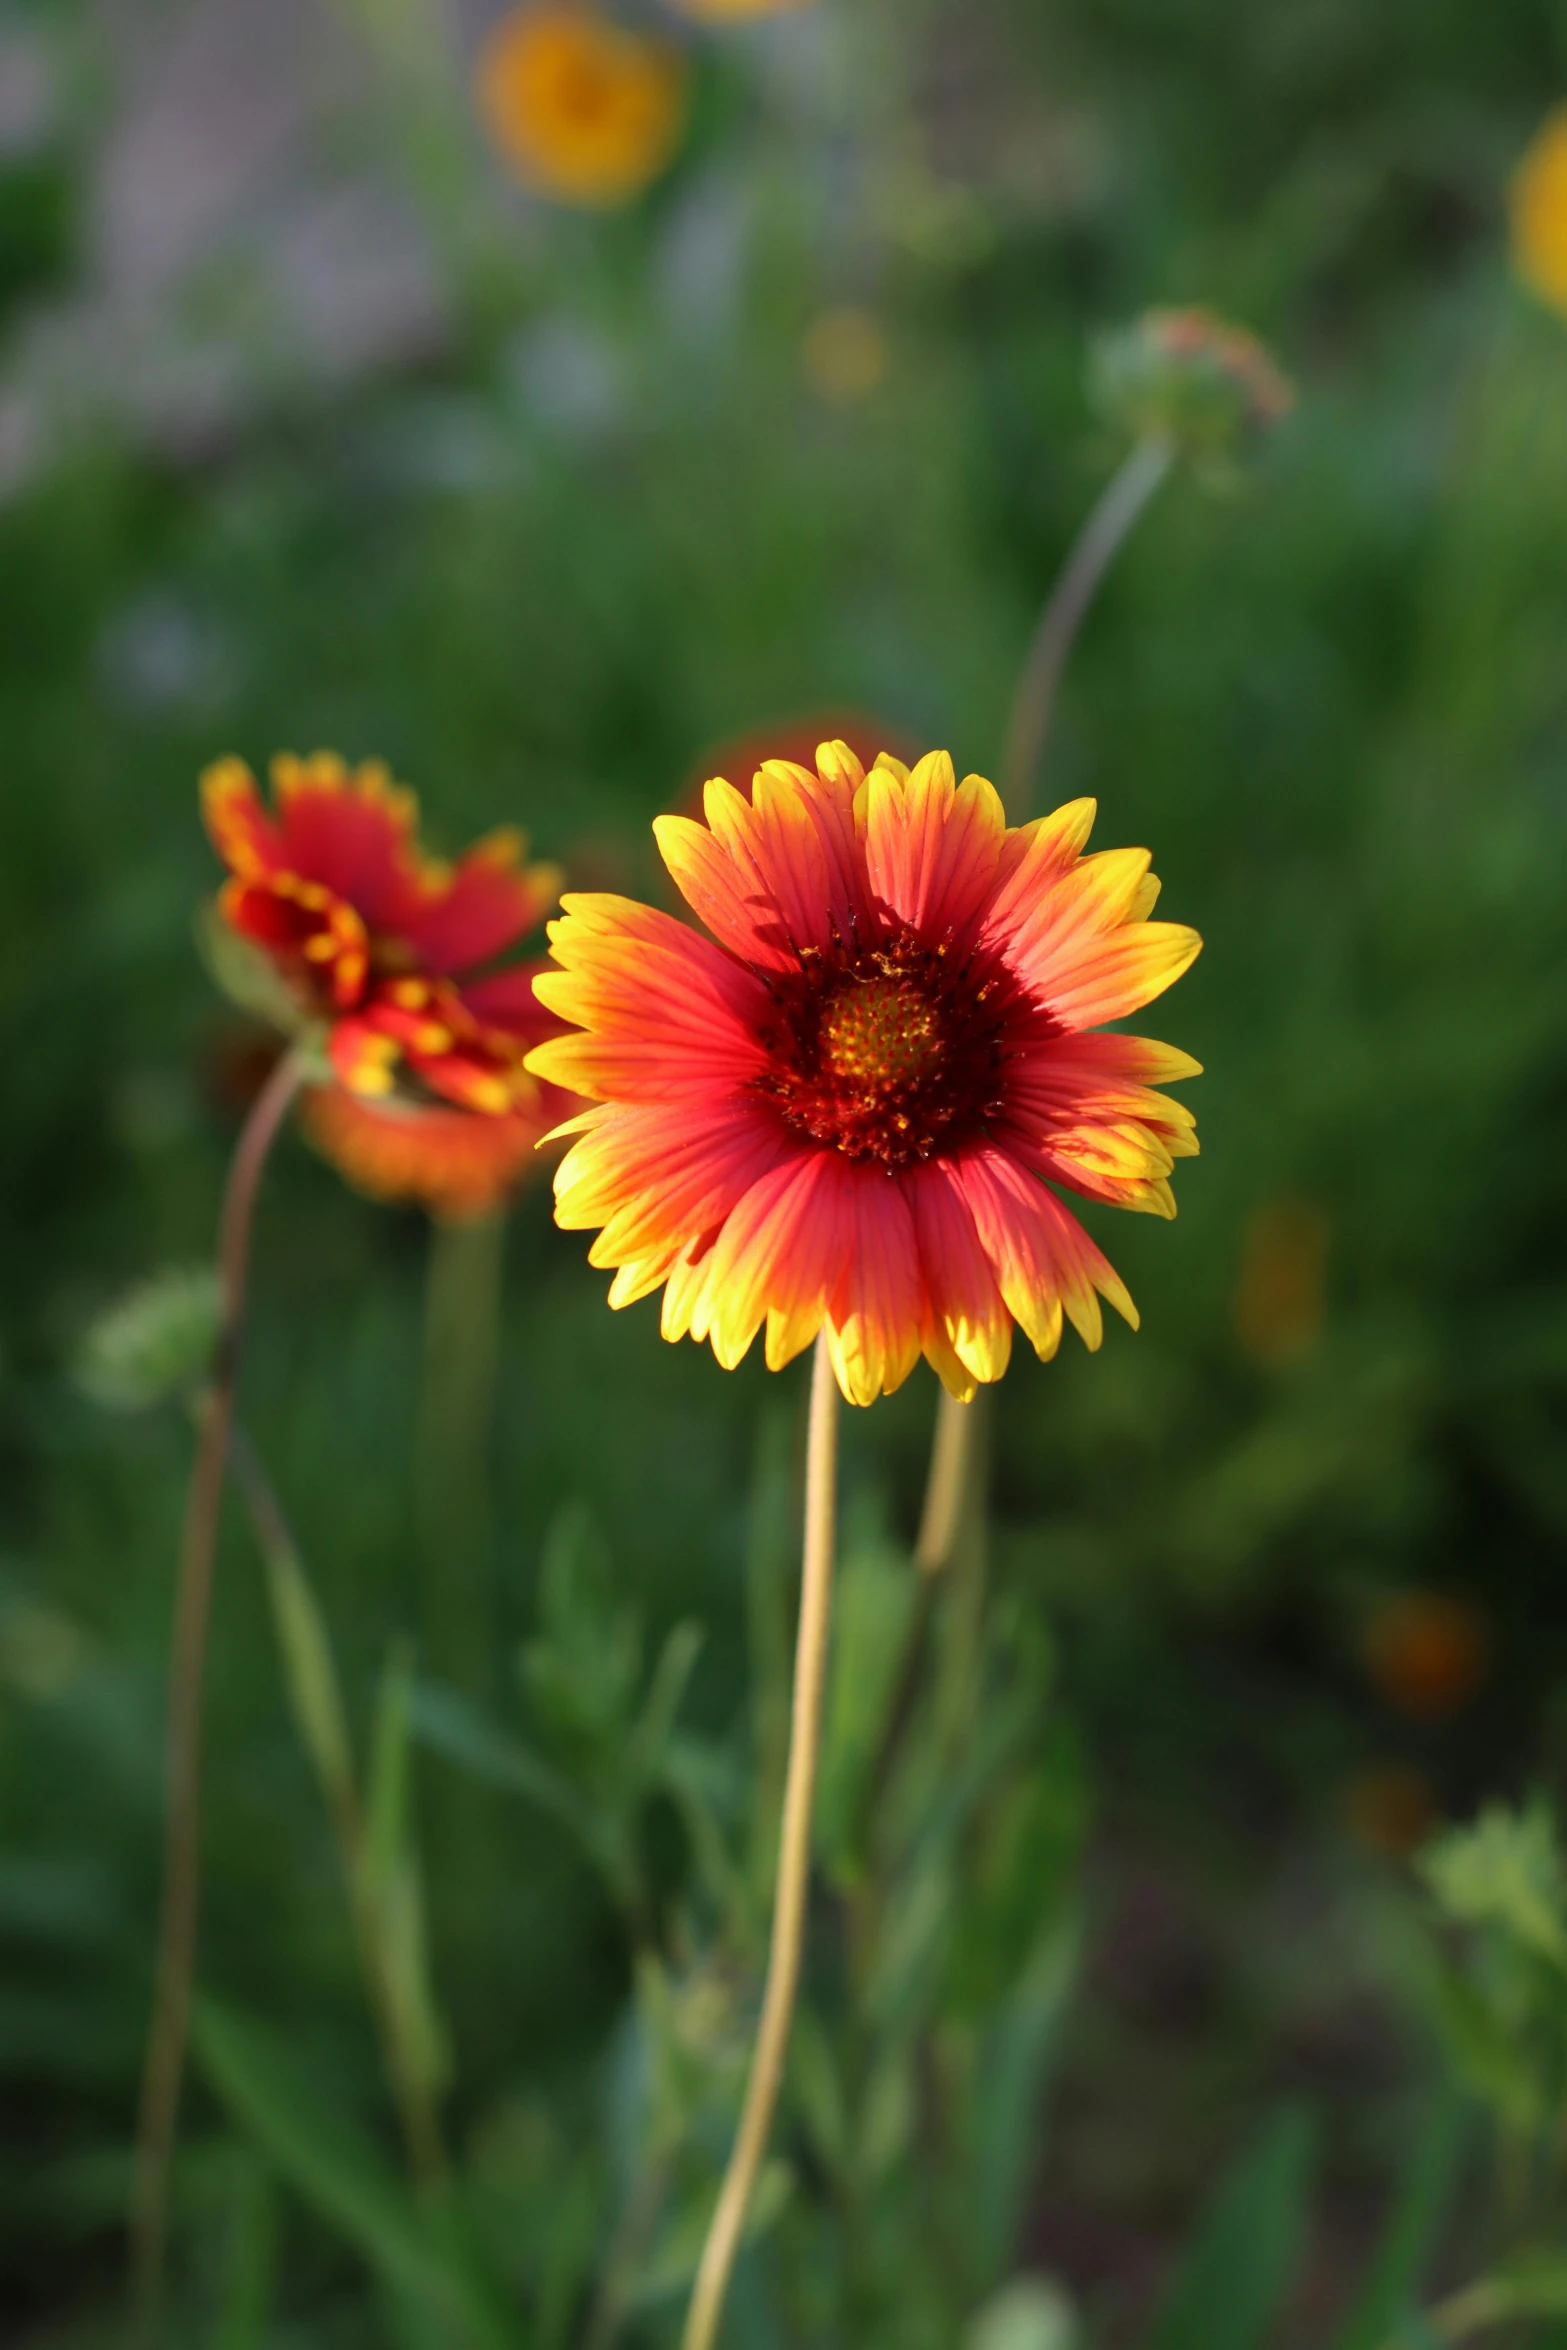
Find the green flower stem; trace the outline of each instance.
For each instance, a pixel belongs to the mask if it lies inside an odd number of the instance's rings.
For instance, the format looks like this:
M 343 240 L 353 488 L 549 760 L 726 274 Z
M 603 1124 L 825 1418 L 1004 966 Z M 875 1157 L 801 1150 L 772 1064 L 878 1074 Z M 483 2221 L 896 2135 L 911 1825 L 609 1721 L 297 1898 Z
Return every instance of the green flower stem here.
M 1031 808 L 1038 767 L 1065 662 L 1105 573 L 1173 463 L 1174 449 L 1162 439 L 1145 438 L 1136 444 L 1104 490 L 1085 523 L 1046 602 L 1027 653 L 1014 696 L 1004 759 L 1002 796 L 1011 824 L 1023 824 Z
M 1015 688 L 1004 757 L 1002 798 L 1012 825 L 1026 821 L 1063 668 L 1095 595 L 1114 558 L 1171 468 L 1175 451 L 1167 441 L 1150 437 L 1138 441 L 1107 485 L 1085 523 L 1044 605 Z M 917 1564 L 929 1575 L 945 1567 L 957 1539 L 964 1496 L 972 1480 L 971 1458 L 977 1424 L 974 1407 L 956 1404 L 943 1389 L 939 1405 L 924 1510 L 915 1554 Z
M 302 1081 L 295 1055 L 285 1052 L 251 1108 L 235 1148 L 224 1193 L 218 1251 L 223 1298 L 222 1326 L 189 1486 L 179 1564 L 170 1672 L 163 1880 L 153 2011 L 145 2059 L 133 2177 L 130 2222 L 133 2290 L 150 2329 L 161 2304 L 166 2260 L 170 2174 L 186 2051 L 199 1910 L 201 1713 L 208 1618 L 224 1477 L 241 1353 L 250 1238 L 257 1192 L 267 1158 Z
M 838 1391 L 824 1331 L 817 1342 L 813 1367 L 806 1480 L 804 1553 L 790 1742 L 769 1960 L 761 2017 L 737 2136 L 706 2238 L 683 2336 L 683 2350 L 713 2350 L 748 2207 L 764 2157 L 785 2063 L 802 1958 L 810 1867 L 812 1819 L 828 1641 L 835 1542 Z
M 977 1397 L 959 1403 L 943 1386 L 940 1396 L 927 1485 L 914 1556 L 916 1566 L 927 1576 L 939 1573 L 949 1562 L 957 1537 L 968 1479 L 971 1450 L 971 1425 L 978 1401 Z

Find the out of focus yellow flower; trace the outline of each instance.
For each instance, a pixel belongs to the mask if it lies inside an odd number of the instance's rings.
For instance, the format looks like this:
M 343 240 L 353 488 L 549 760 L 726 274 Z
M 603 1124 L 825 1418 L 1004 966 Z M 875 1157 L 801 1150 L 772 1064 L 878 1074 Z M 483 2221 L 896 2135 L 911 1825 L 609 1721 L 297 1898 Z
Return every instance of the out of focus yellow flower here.
M 501 154 L 521 179 L 559 201 L 606 208 L 632 199 L 658 177 L 675 151 L 687 116 L 687 67 L 676 47 L 619 26 L 590 6 L 547 0 L 514 10 L 496 25 L 479 58 L 476 87 L 480 111 Z
M 1567 104 L 1553 110 L 1516 168 L 1511 185 L 1512 244 L 1514 267 L 1528 287 L 1549 305 L 1567 316 Z
M 1319 1336 L 1324 1317 L 1329 1228 L 1323 1213 L 1307 1202 L 1283 1199 L 1268 1203 L 1253 1214 L 1246 1231 L 1241 1271 L 1234 1302 L 1235 1331 L 1243 1348 L 1254 1359 L 1270 1365 L 1283 1365 L 1308 1353 Z
M 802 347 L 802 361 L 808 381 L 823 398 L 836 405 L 851 405 L 876 388 L 887 372 L 888 356 L 884 332 L 873 314 L 860 306 L 845 304 L 823 311 L 807 330 Z

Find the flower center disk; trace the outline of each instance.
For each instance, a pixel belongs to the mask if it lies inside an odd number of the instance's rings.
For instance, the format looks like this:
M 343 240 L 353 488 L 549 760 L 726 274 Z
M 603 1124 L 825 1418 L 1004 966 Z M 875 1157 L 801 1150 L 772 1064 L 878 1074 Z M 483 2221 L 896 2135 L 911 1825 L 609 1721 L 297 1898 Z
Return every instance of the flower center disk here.
M 775 1065 L 762 1083 L 791 1127 L 851 1158 L 875 1158 L 892 1169 L 960 1144 L 1000 1108 L 1003 1033 L 1010 1004 L 998 976 L 966 959 L 953 966 L 944 948 L 895 935 L 874 948 L 855 951 L 844 946 L 804 957 L 798 977 L 776 985 L 780 1022 L 763 1036 Z
M 821 1018 L 820 1047 L 823 1072 L 850 1090 L 859 1088 L 868 1100 L 889 1095 L 926 1073 L 940 1056 L 940 1021 L 935 1007 L 921 992 L 902 979 L 888 978 L 853 983 L 826 1005 Z

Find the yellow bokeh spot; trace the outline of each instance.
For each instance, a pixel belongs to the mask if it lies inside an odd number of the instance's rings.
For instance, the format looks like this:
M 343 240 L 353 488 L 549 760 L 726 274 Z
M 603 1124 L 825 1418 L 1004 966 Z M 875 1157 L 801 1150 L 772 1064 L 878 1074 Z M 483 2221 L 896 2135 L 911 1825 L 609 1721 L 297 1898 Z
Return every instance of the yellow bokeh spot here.
M 479 57 L 476 86 L 479 109 L 502 157 L 527 184 L 564 202 L 605 208 L 633 199 L 658 177 L 675 151 L 687 116 L 687 68 L 680 51 L 663 41 L 633 33 L 587 6 L 542 4 L 514 10 L 495 27 Z
M 1567 104 L 1554 109 L 1517 166 L 1511 183 L 1512 252 L 1517 275 L 1545 302 L 1567 317 Z
M 821 396 L 836 405 L 848 405 L 866 396 L 880 384 L 888 369 L 888 351 L 882 328 L 872 313 L 857 305 L 840 305 L 822 312 L 811 324 L 802 343 L 802 361 L 807 380 Z

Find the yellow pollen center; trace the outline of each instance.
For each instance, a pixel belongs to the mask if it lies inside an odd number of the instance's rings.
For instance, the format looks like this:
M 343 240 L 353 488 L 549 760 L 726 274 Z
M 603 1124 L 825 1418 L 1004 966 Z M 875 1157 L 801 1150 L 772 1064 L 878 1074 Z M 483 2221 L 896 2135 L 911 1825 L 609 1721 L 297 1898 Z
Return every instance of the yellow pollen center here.
M 845 1084 L 875 1093 L 893 1090 L 922 1076 L 940 1055 L 940 1031 L 935 1008 L 923 993 L 897 978 L 876 978 L 850 986 L 823 1010 L 820 1032 L 822 1069 Z

